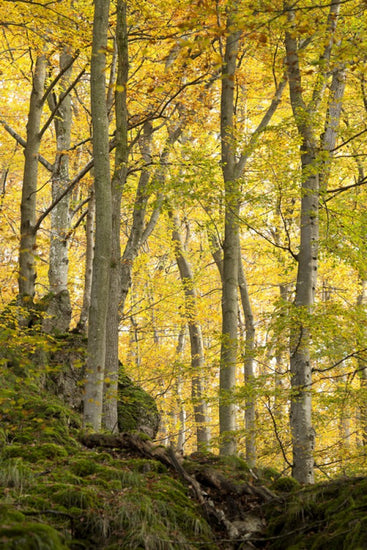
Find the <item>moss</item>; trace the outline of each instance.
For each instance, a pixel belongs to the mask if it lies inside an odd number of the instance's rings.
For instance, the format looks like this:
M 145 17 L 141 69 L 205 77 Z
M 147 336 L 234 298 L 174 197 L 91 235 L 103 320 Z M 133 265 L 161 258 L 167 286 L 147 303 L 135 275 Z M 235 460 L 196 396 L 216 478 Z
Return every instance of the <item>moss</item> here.
M 277 479 L 276 479 L 272 485 L 270 486 L 273 490 L 287 493 L 300 488 L 300 484 L 294 478 L 290 477 L 281 477 Z
M 27 494 L 22 496 L 17 500 L 22 509 L 42 511 L 48 509 L 50 505 L 49 499 L 44 497 L 45 496 L 40 496 L 36 494 Z
M 248 473 L 250 469 L 245 460 L 237 456 L 233 455 L 234 456 L 224 456 L 220 457 L 219 462 L 220 465 L 223 465 L 233 470 L 237 470 Z
M 266 480 L 273 481 L 274 481 L 280 477 L 280 476 L 279 472 L 275 469 L 270 467 L 265 467 L 267 468 L 264 468 L 259 471 L 259 475 Z
M 46 460 L 52 460 L 54 461 L 59 458 L 64 458 L 68 456 L 68 453 L 64 446 L 59 445 L 52 443 L 44 443 L 39 445 L 24 445 L 16 444 L 10 445 L 3 450 L 3 456 L 7 458 L 14 457 L 21 457 L 29 462 L 34 463 Z
M 71 472 L 80 477 L 84 477 L 95 474 L 101 467 L 94 461 L 87 458 L 80 458 L 72 462 L 69 466 L 71 471 Z
M 138 458 L 136 459 L 129 459 L 124 461 L 124 466 L 128 468 L 137 472 L 143 473 L 152 472 L 163 473 L 167 473 L 167 468 L 165 465 L 158 461 L 150 459 L 142 459 Z
M 50 496 L 53 502 L 65 507 L 66 509 L 73 506 L 82 510 L 98 507 L 99 503 L 98 499 L 98 495 L 94 487 L 84 487 L 66 484 L 61 488 L 60 488 Z M 55 487 L 53 487 L 54 492 Z
M 136 431 L 145 433 L 149 437 L 154 438 L 158 429 L 160 417 L 155 400 L 142 388 L 135 385 L 127 375 L 122 374 L 120 378 L 118 391 L 119 395 L 118 412 L 118 425 L 120 431 Z
M 26 550 L 66 550 L 67 548 L 64 544 L 60 535 L 55 529 L 47 525 L 36 523 L 27 523 L 25 522 L 19 525 L 0 528 L 0 545 L 3 550 L 13 550 L 17 549 Z
M 7 526 L 12 523 L 21 522 L 25 520 L 25 516 L 11 505 L 4 504 L 0 504 L 0 525 Z
M 109 467 L 104 468 L 99 474 L 99 478 L 106 481 L 119 481 L 122 488 L 127 487 L 131 488 L 134 487 L 141 487 L 145 480 L 143 476 L 139 473 L 131 470 L 125 466 L 124 468 L 120 469 Z
M 125 495 L 124 505 L 119 508 L 113 524 L 114 530 L 124 532 L 124 539 L 123 548 L 130 549 L 141 548 L 154 550 L 160 548 L 166 550 L 178 548 L 192 548 L 194 543 L 196 548 L 212 548 L 212 543 L 210 529 L 208 525 L 198 512 L 195 505 L 186 494 L 186 489 L 177 481 L 166 475 L 155 476 L 153 472 L 150 478 L 145 479 L 145 486 L 141 486 L 139 490 L 131 490 Z M 200 536 L 203 545 L 197 543 L 196 536 Z
M 367 520 L 366 516 L 367 500 L 364 491 L 367 483 L 366 479 L 344 479 L 305 488 L 288 494 L 283 505 L 274 506 L 267 513 L 269 520 L 269 534 L 276 535 L 277 541 L 272 542 L 271 549 L 276 550 L 289 549 L 293 544 L 295 548 L 302 548 L 314 550 L 327 550 L 331 548 L 335 550 L 366 549 L 367 531 Z
M 14 488 L 21 491 L 25 488 L 30 485 L 33 480 L 33 474 L 30 468 L 25 464 L 21 458 L 13 458 L 9 460 L 2 460 L 0 463 L 0 486 L 7 488 Z

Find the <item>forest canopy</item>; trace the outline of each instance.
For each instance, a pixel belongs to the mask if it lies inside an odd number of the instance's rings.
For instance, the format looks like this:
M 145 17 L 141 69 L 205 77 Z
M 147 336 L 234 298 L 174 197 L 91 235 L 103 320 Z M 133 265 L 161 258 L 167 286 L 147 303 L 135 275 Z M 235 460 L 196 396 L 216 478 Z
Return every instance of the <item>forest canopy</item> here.
M 0 5 L 0 275 L 1 339 L 9 338 L 9 326 L 16 327 L 18 347 L 25 347 L 30 330 L 56 336 L 72 331 L 88 336 L 84 386 L 84 424 L 94 430 L 118 431 L 118 385 L 123 371 L 153 396 L 162 415 L 158 441 L 186 453 L 197 449 L 244 456 L 249 465 L 273 466 L 304 483 L 313 483 L 316 477 L 365 472 L 367 441 L 367 265 L 366 260 L 367 6 L 364 0 L 299 1 L 262 0 L 132 1 L 4 1 Z

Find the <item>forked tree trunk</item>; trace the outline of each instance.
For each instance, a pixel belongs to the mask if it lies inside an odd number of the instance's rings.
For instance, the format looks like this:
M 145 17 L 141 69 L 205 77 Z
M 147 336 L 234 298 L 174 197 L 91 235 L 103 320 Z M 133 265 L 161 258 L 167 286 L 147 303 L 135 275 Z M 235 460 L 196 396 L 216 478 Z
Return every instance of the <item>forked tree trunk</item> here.
M 89 312 L 86 380 L 84 398 L 84 425 L 91 425 L 95 431 L 100 431 L 102 419 L 103 387 L 105 363 L 106 329 L 106 323 L 109 292 L 109 281 L 111 257 L 112 220 L 112 208 L 109 151 L 109 138 L 108 117 L 106 101 L 106 84 L 105 80 L 106 62 L 107 36 L 109 17 L 109 0 L 95 0 L 91 65 L 91 102 L 93 137 L 94 175 L 94 185 L 96 201 L 96 223 L 95 244 L 91 296 L 91 303 Z

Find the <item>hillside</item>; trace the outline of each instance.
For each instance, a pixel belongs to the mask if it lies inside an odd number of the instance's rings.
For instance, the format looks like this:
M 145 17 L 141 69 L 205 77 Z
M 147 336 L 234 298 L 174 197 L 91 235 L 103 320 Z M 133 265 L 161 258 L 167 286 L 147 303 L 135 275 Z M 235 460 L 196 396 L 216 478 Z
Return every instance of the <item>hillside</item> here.
M 170 449 L 157 445 L 145 434 L 136 431 L 124 432 L 117 436 L 106 434 L 90 434 L 83 432 L 80 413 L 50 391 L 55 386 L 47 382 L 69 367 L 61 360 L 60 347 L 50 353 L 33 334 L 28 336 L 28 352 L 21 351 L 3 334 L 0 403 L 1 432 L 0 471 L 0 548 L 28 550 L 131 549 L 162 550 L 185 549 L 322 549 L 326 548 L 354 550 L 367 548 L 367 478 L 340 479 L 302 489 L 293 479 L 281 477 L 270 469 L 250 470 L 242 459 L 235 457 L 221 458 L 212 454 L 196 453 L 188 457 L 178 456 Z M 126 415 L 134 412 L 131 400 L 125 400 Z M 55 365 L 55 356 L 61 362 Z M 70 350 L 63 355 L 70 357 Z

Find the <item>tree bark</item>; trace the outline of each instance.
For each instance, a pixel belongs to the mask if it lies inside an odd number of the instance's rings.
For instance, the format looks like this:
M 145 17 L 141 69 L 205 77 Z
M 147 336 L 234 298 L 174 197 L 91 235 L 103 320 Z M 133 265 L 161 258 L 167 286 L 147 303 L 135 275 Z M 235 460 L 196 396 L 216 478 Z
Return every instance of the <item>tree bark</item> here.
M 196 428 L 197 448 L 201 450 L 208 450 L 210 442 L 210 432 L 208 424 L 207 407 L 205 400 L 205 386 L 204 377 L 205 361 L 204 348 L 201 325 L 198 320 L 197 313 L 197 295 L 194 278 L 191 267 L 187 259 L 184 249 L 184 245 L 179 228 L 179 220 L 176 214 L 169 210 L 169 215 L 172 225 L 172 238 L 174 245 L 174 252 L 185 296 L 185 309 L 190 338 L 192 379 L 192 399 Z
M 360 387 L 362 395 L 362 399 L 360 407 L 360 424 L 362 444 L 367 455 L 367 404 L 365 396 L 367 396 L 367 369 L 366 352 L 360 352 L 357 357 L 357 363 L 360 380 Z M 367 282 L 364 278 L 361 283 L 361 290 L 357 300 L 357 306 L 361 311 L 361 319 L 365 318 L 363 314 L 366 308 L 367 300 Z M 357 341 L 357 345 L 359 349 L 363 349 L 365 340 L 366 331 L 362 320 L 361 327 L 361 332 L 358 336 Z
M 55 111 L 54 123 L 56 135 L 56 158 L 53 166 L 52 179 L 52 202 L 57 202 L 51 213 L 51 233 L 48 276 L 49 280 L 50 302 L 43 323 L 43 329 L 47 332 L 66 332 L 69 328 L 71 317 L 71 306 L 68 288 L 68 234 L 70 227 L 70 204 L 69 195 L 65 195 L 60 201 L 59 198 L 69 184 L 69 150 L 71 142 L 71 134 L 72 114 L 70 93 L 67 93 L 60 101 L 58 108 L 56 106 L 56 97 L 53 93 L 48 95 L 48 100 L 51 111 Z M 65 47 L 63 52 L 60 56 L 60 72 L 62 76 L 60 80 L 60 96 L 65 94 L 70 85 L 73 58 Z
M 46 57 L 42 55 L 37 58 L 34 71 L 32 77 L 32 88 L 27 126 L 27 134 L 24 152 L 25 157 L 22 192 L 21 205 L 20 238 L 19 261 L 19 275 L 18 280 L 19 294 L 22 299 L 27 299 L 33 300 L 35 292 L 35 284 L 36 274 L 35 265 L 36 233 L 34 228 L 36 221 L 36 204 L 38 173 L 38 160 L 41 137 L 40 134 L 40 125 L 44 102 L 43 98 L 46 75 Z
M 111 183 L 110 176 L 108 117 L 106 98 L 106 84 L 105 80 L 107 37 L 109 18 L 109 0 L 95 0 L 91 69 L 91 103 L 93 138 L 94 172 L 94 183 L 96 202 L 96 226 L 91 297 L 91 304 L 89 312 L 86 380 L 84 398 L 84 425 L 91 425 L 96 432 L 101 429 L 106 337 L 106 323 L 109 289 L 109 281 L 111 257 L 112 217 Z
M 314 114 L 319 109 L 326 86 L 328 65 L 330 57 L 340 2 L 331 3 L 328 21 L 328 40 L 319 59 L 320 67 L 310 104 L 305 104 L 303 93 L 298 44 L 293 29 L 295 13 L 290 7 L 288 13 L 290 28 L 285 37 L 286 57 L 291 105 L 298 132 L 302 140 L 300 152 L 302 176 L 301 197 L 300 238 L 296 287 L 294 304 L 297 312 L 290 330 L 290 364 L 292 392 L 290 414 L 293 454 L 293 476 L 302 483 L 314 483 L 314 461 L 313 454 L 315 442 L 315 434 L 312 424 L 312 404 L 311 400 L 312 370 L 310 355 L 310 322 L 315 296 L 318 264 L 320 180 L 325 187 L 328 174 L 329 164 L 321 163 L 316 137 L 316 129 L 313 122 Z M 336 129 L 339 123 L 340 109 L 342 93 L 338 96 L 334 90 L 331 94 L 325 125 L 324 140 L 321 140 L 322 149 L 330 154 L 336 139 Z
M 91 189 L 90 196 L 88 203 L 88 208 L 85 232 L 86 230 L 86 251 L 85 268 L 83 294 L 83 301 L 79 319 L 76 329 L 82 333 L 87 333 L 88 317 L 91 299 L 92 276 L 93 270 L 94 247 L 95 239 L 95 210 L 96 210 L 94 189 Z
M 104 414 L 103 423 L 106 428 L 115 433 L 118 429 L 118 415 L 117 411 L 119 363 L 118 351 L 119 337 L 119 325 L 120 319 L 119 310 L 121 295 L 121 258 L 120 235 L 121 207 L 122 192 L 126 181 L 128 157 L 127 128 L 127 108 L 126 104 L 128 73 L 128 45 L 126 19 L 126 2 L 118 0 L 117 5 L 117 74 L 115 100 L 116 128 L 115 170 L 112 180 L 112 257 L 110 269 L 110 276 L 108 310 L 108 330 L 106 334 L 106 354 L 104 392 Z
M 233 392 L 236 381 L 236 373 L 238 338 L 237 332 L 238 320 L 238 302 L 237 289 L 238 285 L 239 229 L 240 189 L 236 173 L 234 125 L 234 83 L 240 35 L 239 31 L 234 30 L 233 13 L 229 12 L 227 20 L 227 35 L 222 69 L 221 110 L 220 116 L 221 138 L 221 155 L 225 200 L 225 230 L 223 248 L 222 312 L 222 336 L 220 360 L 219 415 L 220 441 L 220 455 L 230 455 L 235 454 L 236 450 L 235 432 L 236 428 L 236 411 L 237 407 L 233 397 Z
M 238 280 L 241 302 L 245 320 L 245 335 L 244 364 L 244 381 L 248 396 L 245 405 L 245 420 L 246 438 L 245 442 L 246 454 L 246 462 L 250 467 L 254 467 L 256 463 L 256 399 L 254 383 L 255 381 L 255 362 L 254 358 L 255 348 L 255 327 L 253 314 L 245 275 L 240 254 L 239 261 L 239 267 Z
M 70 226 L 69 195 L 65 195 L 57 204 L 51 212 L 51 236 L 49 262 L 49 284 L 51 293 L 57 294 L 63 291 L 67 292 L 68 272 L 68 243 L 67 236 Z M 53 166 L 52 181 L 52 201 L 58 200 L 59 196 L 69 184 L 69 159 L 68 152 L 71 141 L 71 125 L 72 121 L 71 100 L 70 94 L 67 94 L 62 101 L 57 110 L 54 120 L 57 144 L 56 160 Z M 60 56 L 60 71 L 64 73 L 60 81 L 61 93 L 65 92 L 69 86 L 72 72 L 72 57 L 66 48 Z M 52 111 L 55 107 L 55 100 L 53 95 L 49 95 L 49 103 Z

